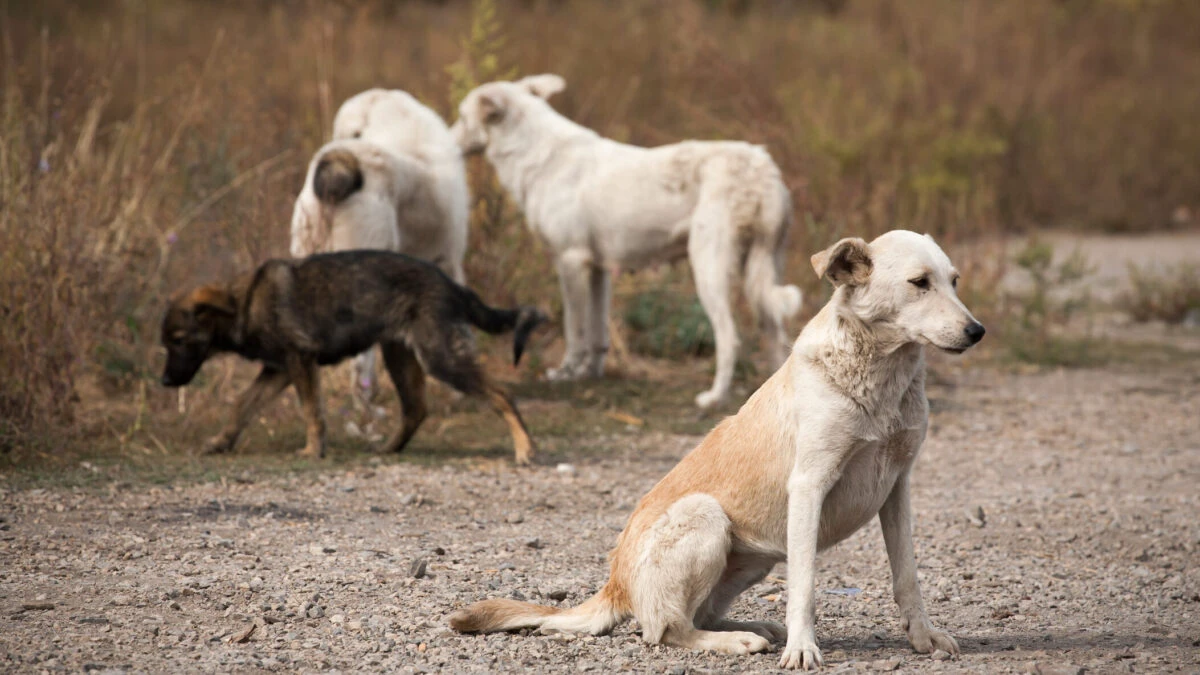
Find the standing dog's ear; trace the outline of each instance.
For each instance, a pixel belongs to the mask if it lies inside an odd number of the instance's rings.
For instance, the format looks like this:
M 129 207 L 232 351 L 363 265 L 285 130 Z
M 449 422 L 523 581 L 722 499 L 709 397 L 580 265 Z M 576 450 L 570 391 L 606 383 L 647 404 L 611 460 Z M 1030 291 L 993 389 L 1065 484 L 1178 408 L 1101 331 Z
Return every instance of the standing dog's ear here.
M 209 317 L 214 315 L 235 316 L 237 312 L 236 304 L 231 293 L 224 289 L 217 286 L 203 286 L 192 292 L 191 297 L 194 314 L 199 318 Z
M 873 265 L 869 255 L 866 242 L 860 238 L 844 238 L 824 251 L 811 256 L 811 264 L 819 277 L 827 277 L 836 286 L 846 285 L 855 286 L 865 283 L 871 274 Z
M 564 78 L 555 74 L 542 74 L 525 77 L 516 83 L 526 88 L 530 93 L 543 99 L 547 99 L 551 96 L 564 90 L 566 86 Z
M 502 91 L 494 91 L 487 93 L 481 93 L 478 98 L 478 102 L 479 118 L 486 124 L 494 124 L 500 122 L 505 117 L 508 107 L 508 100 Z

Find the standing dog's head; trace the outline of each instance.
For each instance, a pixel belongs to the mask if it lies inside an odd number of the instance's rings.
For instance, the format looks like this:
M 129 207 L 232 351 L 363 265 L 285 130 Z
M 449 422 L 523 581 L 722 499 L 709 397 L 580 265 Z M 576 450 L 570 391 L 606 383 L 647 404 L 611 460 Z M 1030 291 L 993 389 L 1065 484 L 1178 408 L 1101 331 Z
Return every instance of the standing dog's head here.
M 893 330 L 901 341 L 927 344 L 945 351 L 961 353 L 981 340 L 986 330 L 958 298 L 956 291 L 959 274 L 947 256 L 931 237 L 901 230 L 896 230 L 881 235 L 869 244 L 860 238 L 844 238 L 828 249 L 812 256 L 811 262 L 818 275 L 829 279 L 840 291 L 841 309 L 851 312 L 867 325 Z
M 463 153 L 470 154 L 484 151 L 494 136 L 517 126 L 529 105 L 546 105 L 544 100 L 565 89 L 565 79 L 552 73 L 526 77 L 516 82 L 500 81 L 485 84 L 469 92 L 459 107 L 459 118 L 451 127 L 451 132 Z
M 236 318 L 237 308 L 234 298 L 230 292 L 217 286 L 205 286 L 176 296 L 172 300 L 163 319 L 161 331 L 161 340 L 168 353 L 162 379 L 162 384 L 169 387 L 180 387 L 190 383 L 199 369 L 213 352 L 213 347 L 220 331 Z

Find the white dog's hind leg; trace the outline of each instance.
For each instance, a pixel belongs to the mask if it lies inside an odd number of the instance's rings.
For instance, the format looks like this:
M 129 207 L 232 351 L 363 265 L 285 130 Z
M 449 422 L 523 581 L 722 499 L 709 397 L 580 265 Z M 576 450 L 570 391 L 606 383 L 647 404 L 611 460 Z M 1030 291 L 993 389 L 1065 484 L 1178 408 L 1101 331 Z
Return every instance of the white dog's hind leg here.
M 742 654 L 763 651 L 770 647 L 768 640 L 752 632 L 718 632 L 697 629 L 695 623 L 698 610 L 721 580 L 730 550 L 730 521 L 716 499 L 706 494 L 693 494 L 676 501 L 644 536 L 639 564 L 631 586 L 634 613 L 642 625 L 643 639 L 647 642 L 733 654 Z
M 773 641 L 783 641 L 786 637 L 786 628 L 777 622 L 744 622 L 728 620 L 724 618 L 730 604 L 743 592 L 763 579 L 773 567 L 773 561 L 744 555 L 731 555 L 721 579 L 699 609 L 696 619 L 696 625 L 705 629 L 717 631 L 747 631 L 755 633 Z
M 586 251 L 575 249 L 563 253 L 556 262 L 563 299 L 564 318 L 563 322 L 566 350 L 560 368 L 547 370 L 547 378 L 552 381 L 575 379 L 585 374 L 588 361 L 588 340 L 587 327 L 590 304 L 589 278 L 592 260 Z
M 914 650 L 921 653 L 927 653 L 937 648 L 952 654 L 959 653 L 958 643 L 947 633 L 933 627 L 925 611 L 917 577 L 917 570 L 912 541 L 912 523 L 908 476 L 907 472 L 899 477 L 879 514 L 892 574 L 894 596 L 900 610 L 902 625 Z
M 700 408 L 709 408 L 723 401 L 730 388 L 739 348 L 739 340 L 730 304 L 730 283 L 736 262 L 737 251 L 728 219 L 711 206 L 700 205 L 696 211 L 688 245 L 688 251 L 698 297 L 713 327 L 716 351 L 716 363 L 714 379 L 711 389 L 698 395 L 695 401 Z
M 587 369 L 587 377 L 598 378 L 603 376 L 605 359 L 609 348 L 609 311 L 611 300 L 611 288 L 612 278 L 607 269 L 599 266 L 593 266 L 589 276 L 590 303 L 587 328 L 588 332 L 589 358 Z

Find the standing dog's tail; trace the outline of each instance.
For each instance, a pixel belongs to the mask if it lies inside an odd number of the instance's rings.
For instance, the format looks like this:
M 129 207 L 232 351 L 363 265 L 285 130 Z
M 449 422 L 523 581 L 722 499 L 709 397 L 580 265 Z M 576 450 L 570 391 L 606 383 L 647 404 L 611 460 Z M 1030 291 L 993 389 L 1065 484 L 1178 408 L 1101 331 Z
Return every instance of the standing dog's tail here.
M 324 153 L 319 160 L 313 176 L 313 192 L 321 202 L 330 206 L 338 204 L 362 188 L 364 184 L 364 178 L 361 166 L 356 155 L 348 149 L 336 148 Z
M 798 286 L 779 283 L 789 230 L 793 220 L 791 197 L 780 177 L 777 169 L 767 156 L 768 177 L 764 180 L 766 188 L 761 198 L 756 226 L 745 261 L 744 286 L 746 294 L 760 317 L 767 317 L 776 325 L 782 324 L 800 311 L 802 304 L 802 294 Z
M 463 294 L 462 299 L 466 317 L 473 325 L 486 332 L 493 334 L 499 334 L 510 330 L 514 331 L 513 354 L 513 365 L 519 364 L 529 336 L 535 328 L 547 320 L 547 316 L 533 306 L 522 306 L 515 309 L 496 309 L 487 305 L 471 290 L 462 286 L 457 286 Z
M 626 613 L 620 610 L 612 600 L 607 587 L 577 607 L 566 609 L 539 605 L 508 599 L 494 599 L 477 602 L 450 615 L 449 624 L 455 630 L 461 632 L 483 633 L 516 630 L 524 628 L 536 628 L 546 631 L 560 631 L 588 633 L 594 635 L 606 634 L 626 617 Z

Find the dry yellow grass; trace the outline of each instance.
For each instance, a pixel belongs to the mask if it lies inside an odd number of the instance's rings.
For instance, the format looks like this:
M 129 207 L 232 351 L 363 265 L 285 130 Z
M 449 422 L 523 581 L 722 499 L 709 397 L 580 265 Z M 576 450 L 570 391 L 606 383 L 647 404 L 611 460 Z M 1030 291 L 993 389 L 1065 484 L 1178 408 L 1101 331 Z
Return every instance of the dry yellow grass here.
M 314 2 L 217 3 L 176 1 L 77 3 L 48 0 L 0 4 L 3 80 L 0 116 L 0 446 L 20 446 L 90 427 L 68 424 L 83 393 L 137 404 L 119 433 L 100 426 L 108 438 L 175 408 L 174 397 L 156 388 L 156 327 L 164 296 L 175 287 L 235 272 L 286 250 L 287 221 L 308 158 L 324 139 L 339 101 L 369 86 L 404 87 L 449 118 L 465 86 L 499 73 L 554 71 L 566 76 L 569 90 L 554 104 L 570 117 L 616 139 L 650 145 L 688 138 L 740 138 L 768 145 L 794 190 L 798 212 L 788 277 L 817 290 L 805 263 L 808 253 L 843 233 L 870 234 L 897 226 L 932 231 L 951 241 L 1043 224 L 1134 229 L 1160 227 L 1200 192 L 1200 89 L 1200 4 L 1186 0 L 1076 0 L 1061 2 L 960 0 L 760 2 L 673 0 L 661 2 L 499 2 L 484 22 L 477 3 Z M 536 301 L 557 310 L 555 275 L 482 163 L 470 166 L 477 198 L 467 276 L 495 302 Z M 994 280 L 996 264 L 983 257 L 961 263 Z

